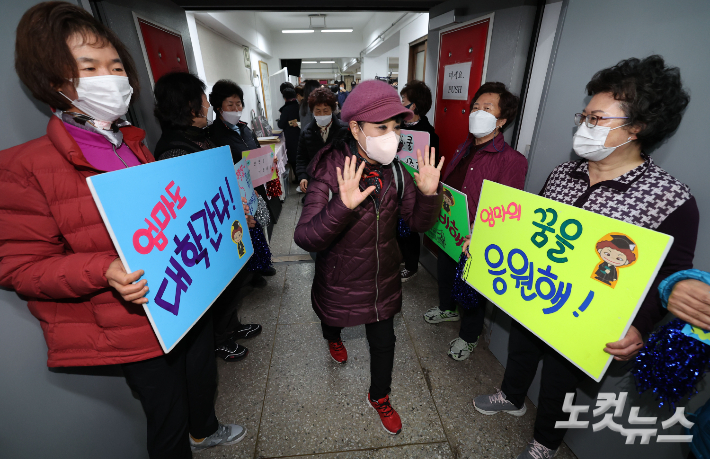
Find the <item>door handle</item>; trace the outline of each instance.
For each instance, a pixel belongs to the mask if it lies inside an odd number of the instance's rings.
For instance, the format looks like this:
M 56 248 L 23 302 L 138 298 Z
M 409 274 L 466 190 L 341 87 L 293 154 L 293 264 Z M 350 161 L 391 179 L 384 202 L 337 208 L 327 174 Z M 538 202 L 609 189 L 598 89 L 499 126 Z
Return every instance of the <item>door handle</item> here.
M 444 110 L 444 112 L 447 112 L 447 107 L 445 107 Z

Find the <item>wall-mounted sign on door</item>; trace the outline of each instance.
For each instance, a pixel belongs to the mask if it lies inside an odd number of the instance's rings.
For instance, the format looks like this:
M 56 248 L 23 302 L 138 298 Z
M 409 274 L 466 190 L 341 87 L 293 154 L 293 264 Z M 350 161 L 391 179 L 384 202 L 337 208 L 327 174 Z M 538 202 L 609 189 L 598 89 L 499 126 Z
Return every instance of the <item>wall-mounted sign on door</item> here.
M 469 96 L 468 92 L 472 62 L 467 62 L 449 65 L 446 65 L 444 71 L 444 75 L 442 99 L 449 100 L 460 100 L 467 101 Z

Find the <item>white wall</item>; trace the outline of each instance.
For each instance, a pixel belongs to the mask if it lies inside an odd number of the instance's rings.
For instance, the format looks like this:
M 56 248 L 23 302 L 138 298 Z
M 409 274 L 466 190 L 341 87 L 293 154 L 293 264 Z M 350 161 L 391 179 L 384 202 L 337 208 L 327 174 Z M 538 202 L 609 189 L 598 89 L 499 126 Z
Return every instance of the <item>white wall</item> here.
M 400 31 L 399 40 L 399 63 L 398 84 L 399 88 L 403 88 L 407 81 L 409 66 L 409 44 L 414 41 L 428 34 L 428 29 L 429 13 L 423 13 Z
M 204 78 L 209 90 L 215 82 L 221 79 L 229 79 L 234 81 L 241 86 L 251 84 L 251 80 L 249 76 L 249 71 L 244 64 L 243 46 L 228 40 L 223 36 L 218 34 L 201 23 L 197 20 L 196 25 L 202 59 L 205 74 Z
M 218 12 L 208 13 L 195 13 L 196 19 L 228 38 L 230 40 L 248 46 L 257 50 L 262 54 L 270 57 L 272 56 L 271 45 L 271 32 L 256 13 L 252 11 L 241 11 L 236 13 L 228 12 L 222 13 Z
M 373 79 L 377 76 L 383 77 L 388 75 L 389 71 L 388 64 L 388 57 L 399 57 L 399 46 L 377 57 L 364 57 L 363 60 L 362 80 Z

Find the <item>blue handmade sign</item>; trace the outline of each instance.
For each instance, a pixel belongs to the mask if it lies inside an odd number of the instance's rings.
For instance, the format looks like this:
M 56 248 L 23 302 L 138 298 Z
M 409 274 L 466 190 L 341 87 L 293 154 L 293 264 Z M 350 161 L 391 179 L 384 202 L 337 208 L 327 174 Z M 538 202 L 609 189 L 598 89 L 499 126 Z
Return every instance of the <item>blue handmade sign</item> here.
M 247 262 L 253 251 L 229 147 L 221 147 L 171 159 L 107 173 L 87 178 L 88 185 L 127 272 L 144 269 L 149 288 L 145 310 L 164 352 L 168 353 L 201 317 Z M 134 197 L 127 200 L 126 190 L 138 190 Z
M 254 189 L 246 159 L 243 159 L 233 165 L 236 174 L 240 195 L 247 200 L 251 215 L 256 215 L 258 207 L 258 200 L 257 195 Z

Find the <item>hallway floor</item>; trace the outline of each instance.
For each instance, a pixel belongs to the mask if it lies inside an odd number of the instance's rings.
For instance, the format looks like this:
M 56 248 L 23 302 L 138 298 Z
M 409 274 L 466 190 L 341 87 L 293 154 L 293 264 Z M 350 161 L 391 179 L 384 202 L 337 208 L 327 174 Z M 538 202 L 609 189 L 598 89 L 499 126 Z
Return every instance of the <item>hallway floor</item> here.
M 532 434 L 536 410 L 530 401 L 526 400 L 528 411 L 522 418 L 506 415 L 484 416 L 475 411 L 471 403 L 473 396 L 494 392 L 501 382 L 504 369 L 483 343 L 468 360 L 457 362 L 447 356 L 449 342 L 457 337 L 459 322 L 428 325 L 422 318 L 423 313 L 438 302 L 436 281 L 421 266 L 416 277 L 403 285 L 404 304 L 402 313 L 394 317 L 397 343 L 391 399 L 402 419 L 403 431 L 395 437 L 384 431 L 374 410 L 365 403 L 369 383 L 369 356 L 364 326 L 345 329 L 342 337 L 350 357 L 342 367 L 331 359 L 326 342 L 321 335 L 319 320 L 311 308 L 310 291 L 315 265 L 293 241 L 293 232 L 301 211 L 300 195 L 291 194 L 287 199 L 272 238 L 272 250 L 276 263 L 277 275 L 268 279 L 268 286 L 248 293 L 239 309 L 242 323 L 260 323 L 264 327 L 261 335 L 242 342 L 250 350 L 247 358 L 234 364 L 218 360 L 219 383 L 216 411 L 220 422 L 243 424 L 248 430 L 246 438 L 237 445 L 215 448 L 196 454 L 195 458 L 311 458 L 315 459 L 404 458 L 516 458 Z M 564 444 L 556 457 L 563 459 L 577 458 Z

